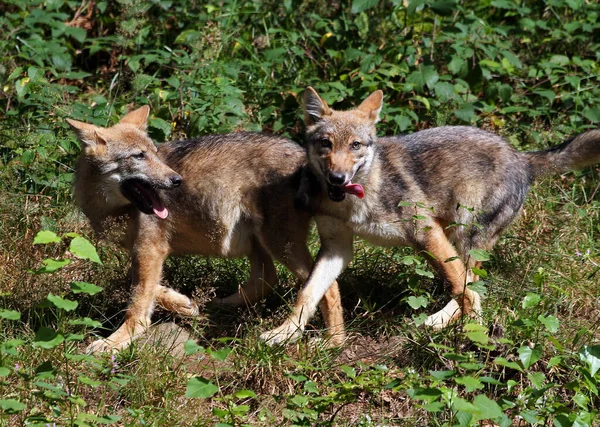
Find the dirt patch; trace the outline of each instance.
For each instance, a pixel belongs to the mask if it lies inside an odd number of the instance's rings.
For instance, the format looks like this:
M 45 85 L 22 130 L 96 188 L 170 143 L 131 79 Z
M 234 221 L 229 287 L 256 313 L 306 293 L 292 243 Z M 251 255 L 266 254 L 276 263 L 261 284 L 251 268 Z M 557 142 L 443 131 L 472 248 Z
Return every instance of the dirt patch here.
M 381 336 L 376 338 L 360 335 L 350 337 L 345 347 L 338 357 L 338 361 L 342 364 L 353 364 L 359 361 L 368 364 L 381 362 L 391 357 L 396 358 L 402 353 L 402 349 L 406 341 L 406 337 L 396 336 L 387 337 Z

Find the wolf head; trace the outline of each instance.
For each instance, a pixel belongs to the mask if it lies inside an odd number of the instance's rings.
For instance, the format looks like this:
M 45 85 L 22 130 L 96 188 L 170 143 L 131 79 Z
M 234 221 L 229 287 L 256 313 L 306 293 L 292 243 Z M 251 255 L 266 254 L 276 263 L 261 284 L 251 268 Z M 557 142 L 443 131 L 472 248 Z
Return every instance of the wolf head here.
M 95 213 L 86 211 L 86 205 L 108 212 L 132 204 L 145 214 L 153 214 L 162 219 L 168 217 L 168 211 L 160 197 L 157 189 L 169 189 L 179 186 L 182 182 L 182 177 L 166 165 L 158 156 L 156 147 L 146 132 L 149 109 L 147 105 L 127 114 L 114 126 L 107 128 L 99 127 L 70 119 L 66 119 L 82 143 L 82 154 L 77 164 L 75 196 L 78 202 L 88 217 Z M 93 197 L 102 198 L 86 204 Z
M 374 145 L 376 141 L 376 132 L 375 125 L 379 120 L 379 114 L 382 107 L 383 93 L 379 90 L 374 92 L 361 103 L 357 108 L 347 111 L 336 111 L 330 108 L 311 86 L 304 92 L 304 117 L 307 128 L 307 146 L 309 163 L 318 175 L 326 182 L 329 198 L 334 201 L 343 201 L 347 193 L 354 195 L 360 198 L 364 197 L 364 191 L 360 182 L 367 174 L 374 156 Z

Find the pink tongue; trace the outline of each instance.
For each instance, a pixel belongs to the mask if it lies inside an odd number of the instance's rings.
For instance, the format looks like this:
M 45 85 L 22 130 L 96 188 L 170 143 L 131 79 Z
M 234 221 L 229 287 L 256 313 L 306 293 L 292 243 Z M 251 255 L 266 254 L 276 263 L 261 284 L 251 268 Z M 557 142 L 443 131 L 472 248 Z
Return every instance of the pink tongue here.
M 344 192 L 357 196 L 360 199 L 364 198 L 364 190 L 362 186 L 363 185 L 349 183 L 343 187 Z
M 166 207 L 162 206 L 153 206 L 153 211 L 158 217 L 162 219 L 166 219 L 168 215 L 168 211 Z
M 155 215 L 162 219 L 166 219 L 169 213 L 167 209 L 158 198 L 154 197 L 154 195 L 150 193 L 150 196 L 152 200 L 152 208 Z

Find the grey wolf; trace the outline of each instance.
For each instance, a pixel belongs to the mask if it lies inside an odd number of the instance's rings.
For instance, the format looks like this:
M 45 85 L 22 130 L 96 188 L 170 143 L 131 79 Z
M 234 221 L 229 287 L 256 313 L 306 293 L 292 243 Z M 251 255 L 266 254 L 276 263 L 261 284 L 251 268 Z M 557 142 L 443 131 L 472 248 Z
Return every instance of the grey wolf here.
M 126 347 L 149 326 L 155 303 L 173 312 L 189 316 L 198 315 L 198 307 L 188 297 L 160 284 L 163 263 L 167 256 L 181 254 L 227 257 L 249 257 L 251 269 L 249 280 L 236 293 L 219 302 L 236 305 L 258 301 L 277 281 L 273 259 L 283 263 L 300 281 L 305 282 L 314 263 L 306 245 L 311 217 L 309 212 L 296 208 L 294 199 L 306 159 L 305 151 L 298 144 L 283 138 L 255 133 L 238 133 L 208 136 L 193 140 L 177 141 L 161 144 L 157 148 L 146 132 L 149 107 L 142 107 L 126 115 L 115 126 L 104 128 L 74 120 L 68 120 L 82 144 L 82 152 L 77 162 L 75 184 L 75 199 L 96 231 L 103 232 L 112 218 L 123 218 L 126 223 L 125 244 L 132 257 L 132 294 L 123 325 L 107 338 L 95 341 L 89 346 L 88 351 L 119 350 Z M 323 314 L 334 344 L 344 340 L 343 320 L 337 283 L 333 283 L 323 300 Z
M 425 325 L 441 328 L 463 315 L 481 313 L 480 296 L 466 285 L 478 279 L 473 272 L 476 262 L 468 255 L 471 249 L 490 250 L 503 232 L 521 211 L 529 188 L 536 177 L 544 174 L 582 168 L 600 162 L 600 130 L 591 130 L 547 150 L 536 152 L 518 152 L 497 135 L 472 127 L 439 127 L 404 136 L 377 138 L 375 128 L 382 106 L 383 92 L 375 91 L 355 109 L 348 111 L 336 111 L 330 108 L 311 87 L 304 94 L 307 148 L 310 174 L 304 180 L 302 198 L 312 201 L 322 246 L 308 281 L 300 293 L 292 313 L 281 326 L 262 335 L 263 339 L 273 343 L 297 338 L 315 310 L 316 303 L 353 257 L 353 236 L 357 235 L 376 245 L 385 246 L 410 245 L 428 254 L 432 263 L 450 283 L 451 300 L 443 309 L 427 318 Z

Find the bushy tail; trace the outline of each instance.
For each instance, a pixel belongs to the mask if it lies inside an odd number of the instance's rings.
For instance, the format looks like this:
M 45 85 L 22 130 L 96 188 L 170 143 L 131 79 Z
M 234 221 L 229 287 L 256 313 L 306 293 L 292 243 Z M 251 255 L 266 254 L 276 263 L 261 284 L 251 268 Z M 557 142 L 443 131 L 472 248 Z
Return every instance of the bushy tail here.
M 576 170 L 599 163 L 600 163 L 600 128 L 582 133 L 566 141 L 561 144 L 542 151 L 526 153 L 533 172 L 534 176 L 545 175 L 551 173 L 559 173 L 571 170 Z

